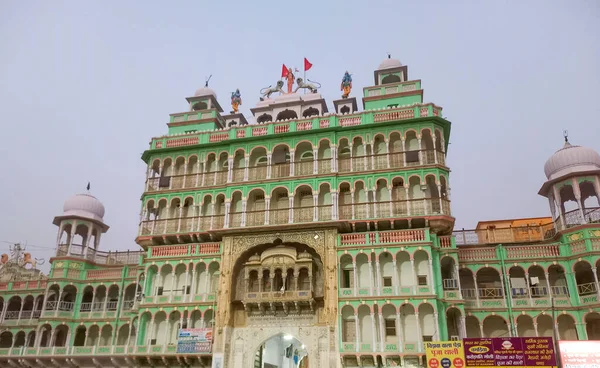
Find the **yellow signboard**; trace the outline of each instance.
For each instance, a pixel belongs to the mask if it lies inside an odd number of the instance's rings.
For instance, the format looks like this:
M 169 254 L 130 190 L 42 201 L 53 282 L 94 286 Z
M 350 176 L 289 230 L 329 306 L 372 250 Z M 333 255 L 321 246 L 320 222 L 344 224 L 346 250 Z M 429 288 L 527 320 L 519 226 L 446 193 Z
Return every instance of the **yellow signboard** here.
M 437 342 L 425 342 L 425 348 L 428 368 L 464 368 L 465 364 L 465 359 L 463 343 L 462 341 L 439 341 Z

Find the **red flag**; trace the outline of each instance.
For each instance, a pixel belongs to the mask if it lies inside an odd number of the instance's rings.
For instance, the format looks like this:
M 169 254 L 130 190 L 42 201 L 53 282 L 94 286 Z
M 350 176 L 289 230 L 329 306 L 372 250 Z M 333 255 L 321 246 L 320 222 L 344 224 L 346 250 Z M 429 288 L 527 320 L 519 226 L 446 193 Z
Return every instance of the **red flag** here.
M 305 57 L 304 60 L 304 71 L 308 71 L 313 65 L 314 64 L 311 64 Z
M 288 73 L 289 73 L 288 69 L 285 65 L 284 63 L 282 66 L 282 73 L 281 78 L 283 78 L 287 77 Z

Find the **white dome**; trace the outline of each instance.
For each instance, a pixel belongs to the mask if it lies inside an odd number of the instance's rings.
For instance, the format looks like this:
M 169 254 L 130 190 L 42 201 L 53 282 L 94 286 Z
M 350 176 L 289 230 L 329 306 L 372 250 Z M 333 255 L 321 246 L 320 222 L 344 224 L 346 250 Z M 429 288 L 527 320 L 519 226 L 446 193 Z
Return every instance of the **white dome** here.
M 77 216 L 96 220 L 102 222 L 105 211 L 104 205 L 95 197 L 90 194 L 77 194 L 66 200 L 63 207 L 64 215 L 62 216 Z
M 381 62 L 378 68 L 378 70 L 395 68 L 403 66 L 401 62 L 399 60 L 389 57 Z
M 196 90 L 196 91 L 194 96 L 197 97 L 205 96 L 209 96 L 211 95 L 215 97 L 216 100 L 216 95 L 215 91 L 207 87 L 203 87 Z
M 546 177 L 550 180 L 558 178 L 568 174 L 596 170 L 600 170 L 600 155 L 593 149 L 584 147 L 571 145 L 569 142 L 566 142 L 563 148 L 562 148 L 552 155 L 546 162 L 544 166 L 544 170 Z

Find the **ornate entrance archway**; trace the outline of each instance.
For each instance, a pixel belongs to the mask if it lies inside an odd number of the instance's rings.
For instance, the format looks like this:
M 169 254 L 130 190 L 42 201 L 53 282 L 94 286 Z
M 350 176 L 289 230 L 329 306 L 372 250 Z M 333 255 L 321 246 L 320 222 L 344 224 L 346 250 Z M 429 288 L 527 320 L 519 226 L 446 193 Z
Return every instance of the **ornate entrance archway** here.
M 279 334 L 269 338 L 261 344 L 255 352 L 253 362 L 250 368 L 308 368 L 309 357 L 306 347 L 303 343 L 292 335 L 284 334 Z
M 248 234 L 224 237 L 223 242 L 222 271 L 219 282 L 218 305 L 223 307 L 218 308 L 215 329 L 215 343 L 213 347 L 215 356 L 221 356 L 225 367 L 253 367 L 255 356 L 261 345 L 274 336 L 291 335 L 305 345 L 307 360 L 314 367 L 338 366 L 339 354 L 337 350 L 337 282 L 336 231 L 320 229 L 274 233 Z

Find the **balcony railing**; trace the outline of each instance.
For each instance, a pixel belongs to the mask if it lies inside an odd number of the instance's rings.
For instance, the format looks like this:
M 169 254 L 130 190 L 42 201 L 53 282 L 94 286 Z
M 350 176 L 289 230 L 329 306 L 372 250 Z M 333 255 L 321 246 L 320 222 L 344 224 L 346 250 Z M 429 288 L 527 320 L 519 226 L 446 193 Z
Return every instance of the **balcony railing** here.
M 140 258 L 143 254 L 143 251 L 108 251 L 110 252 L 97 251 L 90 247 L 84 247 L 81 245 L 75 244 L 71 244 L 70 252 L 68 254 L 68 244 L 60 244 L 57 250 L 56 256 L 59 257 L 70 256 L 70 257 L 86 259 L 98 264 L 116 265 L 121 264 L 125 265 L 139 264 Z
M 151 177 L 147 179 L 146 192 L 153 192 L 167 190 L 175 190 L 223 185 L 229 183 L 239 183 L 247 181 L 255 181 L 305 176 L 311 176 L 317 174 L 330 174 L 335 173 L 333 159 L 329 158 L 306 160 L 280 163 L 268 165 L 266 164 L 246 167 L 232 167 L 225 170 L 200 172 L 186 174 L 182 173 L 183 169 L 177 169 L 174 174 Z M 437 164 L 445 166 L 445 152 L 436 150 L 415 150 L 403 152 L 393 152 L 380 154 L 360 156 L 343 156 L 338 159 L 337 165 L 339 173 L 359 172 L 416 167 L 424 165 L 433 165 Z
M 583 213 L 578 209 L 566 212 L 564 217 L 560 216 L 554 222 L 538 226 L 528 226 L 497 228 L 466 230 L 457 230 L 453 232 L 457 245 L 467 245 L 488 244 L 509 243 L 532 242 L 545 240 L 553 238 L 558 233 L 556 229 L 561 230 L 572 227 L 589 223 L 600 223 L 600 207 L 594 208 L 587 208 Z M 556 250 L 548 250 L 553 254 L 547 254 L 547 256 L 555 256 Z M 538 248 L 529 248 L 533 252 L 539 252 Z M 518 252 L 525 252 L 525 248 L 519 248 Z M 565 222 L 565 227 L 563 225 L 563 217 Z
M 7 348 L 0 348 L 0 357 L 8 358 L 16 356 L 21 356 L 25 358 L 31 358 L 51 356 L 63 357 L 70 356 L 81 356 L 86 357 L 96 355 L 141 355 L 145 357 L 149 355 L 157 355 L 162 356 L 166 354 L 172 354 L 183 355 L 187 354 L 197 356 L 206 355 L 210 355 L 210 352 L 203 353 L 193 352 L 188 353 L 184 352 L 177 352 L 177 346 L 176 342 L 171 344 L 159 345 L 143 345 L 133 346 L 133 339 L 131 339 L 131 345 L 127 346 L 123 345 L 101 346 L 78 346 L 56 347 L 29 347 Z
M 339 216 L 339 220 L 361 220 L 410 217 L 415 216 L 440 215 L 450 215 L 450 202 L 441 198 L 425 198 L 403 201 L 392 201 L 369 203 L 340 204 L 337 208 L 331 205 L 326 205 L 286 208 L 272 208 L 268 210 L 264 210 L 229 213 L 227 228 L 234 228 L 254 226 L 281 225 L 291 223 L 307 223 L 333 220 Z M 210 215 L 142 221 L 139 236 L 211 231 L 225 229 L 225 215 Z

